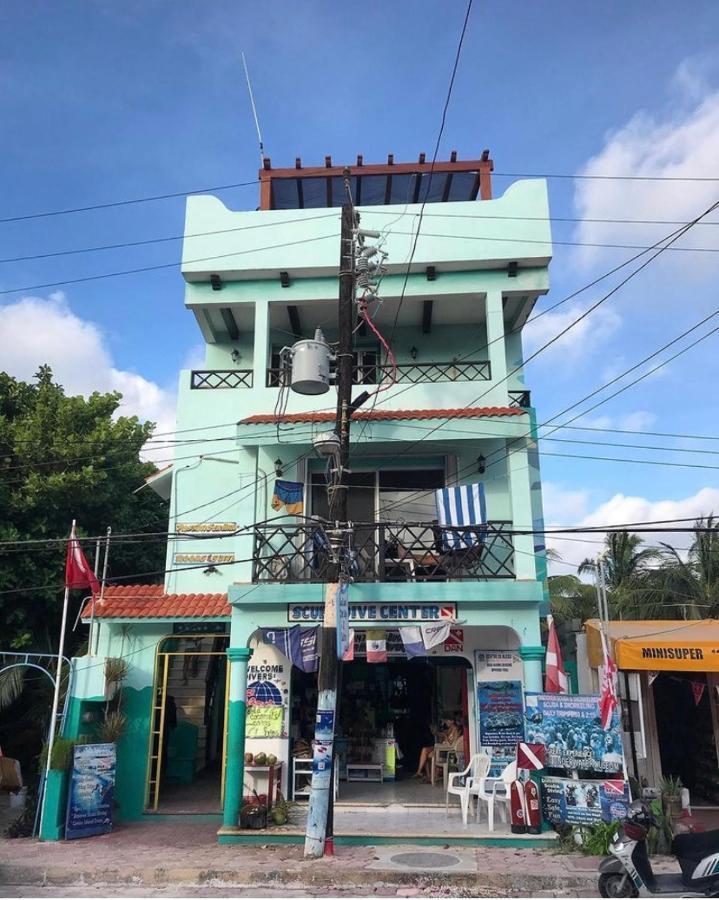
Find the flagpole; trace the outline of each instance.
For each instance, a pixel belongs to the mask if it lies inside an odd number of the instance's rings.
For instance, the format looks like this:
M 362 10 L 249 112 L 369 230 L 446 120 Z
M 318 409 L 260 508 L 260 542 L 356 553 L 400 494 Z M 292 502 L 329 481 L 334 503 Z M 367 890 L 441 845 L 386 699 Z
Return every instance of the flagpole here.
M 62 666 L 69 599 L 69 588 L 66 584 L 64 592 L 63 608 L 59 641 L 55 682 L 47 751 L 47 757 L 45 771 L 45 783 L 47 783 L 51 766 L 51 761 L 54 744 L 60 691 Z M 42 834 L 45 810 L 46 792 L 43 792 L 43 807 L 40 822 L 40 834 Z M 76 521 L 72 520 L 71 537 L 74 537 Z
M 110 538 L 112 529 L 108 525 L 106 533 L 106 540 L 102 579 L 99 599 L 101 603 L 103 600 L 108 568 L 108 563 L 110 544 Z M 95 618 L 96 600 L 94 592 L 92 598 L 91 616 L 88 641 L 88 656 L 94 656 L 93 644 L 94 622 Z M 97 565 L 98 559 L 96 555 L 95 575 L 97 573 Z

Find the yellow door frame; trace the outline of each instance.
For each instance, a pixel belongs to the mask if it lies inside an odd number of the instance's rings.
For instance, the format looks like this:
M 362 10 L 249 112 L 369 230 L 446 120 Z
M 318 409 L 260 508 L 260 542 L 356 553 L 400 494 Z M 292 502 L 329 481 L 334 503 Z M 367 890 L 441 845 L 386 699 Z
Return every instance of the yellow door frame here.
M 145 797 L 145 809 L 157 810 L 159 805 L 162 770 L 162 746 L 164 735 L 167 689 L 170 664 L 170 657 L 203 656 L 217 656 L 226 657 L 226 650 L 218 651 L 165 651 L 160 649 L 168 639 L 193 640 L 226 637 L 229 645 L 229 634 L 206 634 L 170 634 L 159 640 L 156 648 L 153 684 L 153 696 L 150 725 Z M 225 773 L 226 769 L 230 666 L 226 664 L 221 773 L 221 807 L 224 803 Z M 155 730 L 156 715 L 159 710 L 159 728 Z M 157 737 L 157 752 L 153 753 L 155 746 L 155 737 Z M 158 690 L 161 692 L 158 705 Z M 153 761 L 155 777 L 153 778 Z

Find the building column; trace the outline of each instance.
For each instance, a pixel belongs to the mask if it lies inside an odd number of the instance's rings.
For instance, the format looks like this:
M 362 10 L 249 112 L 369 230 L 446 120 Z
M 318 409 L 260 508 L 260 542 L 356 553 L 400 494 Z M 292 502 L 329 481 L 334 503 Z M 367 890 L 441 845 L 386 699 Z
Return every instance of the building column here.
M 513 535 L 515 578 L 519 580 L 537 580 L 537 571 L 535 553 L 535 536 L 531 533 L 533 529 L 531 476 L 529 465 L 529 457 L 525 439 L 520 440 L 507 440 L 507 466 L 513 529 L 530 533 Z
M 227 651 L 228 663 L 230 667 L 230 693 L 227 711 L 227 740 L 223 823 L 224 827 L 237 827 L 243 797 L 246 712 L 246 700 L 248 664 L 253 651 L 246 647 L 239 648 L 231 647 Z
M 522 646 L 519 650 L 524 666 L 524 690 L 531 692 L 543 692 L 542 665 L 545 655 L 545 647 L 541 646 Z
M 268 359 L 269 353 L 269 304 L 264 301 L 258 300 L 255 302 L 254 321 L 253 371 L 254 375 L 253 383 L 255 388 L 259 387 L 264 388 L 266 384 L 266 373 L 269 363 Z
M 494 388 L 492 401 L 500 405 L 506 405 L 508 401 L 508 385 L 506 379 L 507 371 L 502 290 L 487 291 L 485 300 L 487 349 L 491 370 L 491 382 Z

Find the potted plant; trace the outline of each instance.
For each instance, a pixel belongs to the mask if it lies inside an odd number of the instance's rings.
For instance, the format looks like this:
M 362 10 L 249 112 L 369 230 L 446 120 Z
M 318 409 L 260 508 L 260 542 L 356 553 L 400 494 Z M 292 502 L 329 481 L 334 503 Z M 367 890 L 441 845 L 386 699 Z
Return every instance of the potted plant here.
M 668 776 L 662 779 L 661 786 L 662 803 L 665 814 L 670 820 L 678 818 L 681 814 L 682 809 L 681 804 L 681 792 L 683 785 L 680 777 Z
M 254 800 L 244 803 L 240 811 L 240 827 L 255 830 L 267 828 L 267 821 L 268 811 L 266 803 L 263 803 L 257 792 L 253 790 Z

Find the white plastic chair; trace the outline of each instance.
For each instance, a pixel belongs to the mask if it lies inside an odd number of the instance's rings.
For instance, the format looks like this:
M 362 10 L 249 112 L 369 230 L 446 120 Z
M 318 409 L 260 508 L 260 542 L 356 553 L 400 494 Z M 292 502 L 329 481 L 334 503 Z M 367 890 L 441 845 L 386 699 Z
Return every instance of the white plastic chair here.
M 477 821 L 479 821 L 479 804 L 482 800 L 487 803 L 488 811 L 488 827 L 490 831 L 494 831 L 494 812 L 495 804 L 499 804 L 499 813 L 504 816 L 504 821 L 508 821 L 511 798 L 511 785 L 517 778 L 517 766 L 515 761 L 505 767 L 498 777 L 494 778 L 485 776 L 472 781 L 469 787 L 469 792 L 478 798 L 477 813 Z
M 447 816 L 449 811 L 449 795 L 459 796 L 462 814 L 463 824 L 467 826 L 469 802 L 473 784 L 476 779 L 484 780 L 491 764 L 491 758 L 486 754 L 477 754 L 472 756 L 469 764 L 463 771 L 450 774 L 447 786 L 445 802 Z M 464 778 L 464 784 L 458 783 Z

